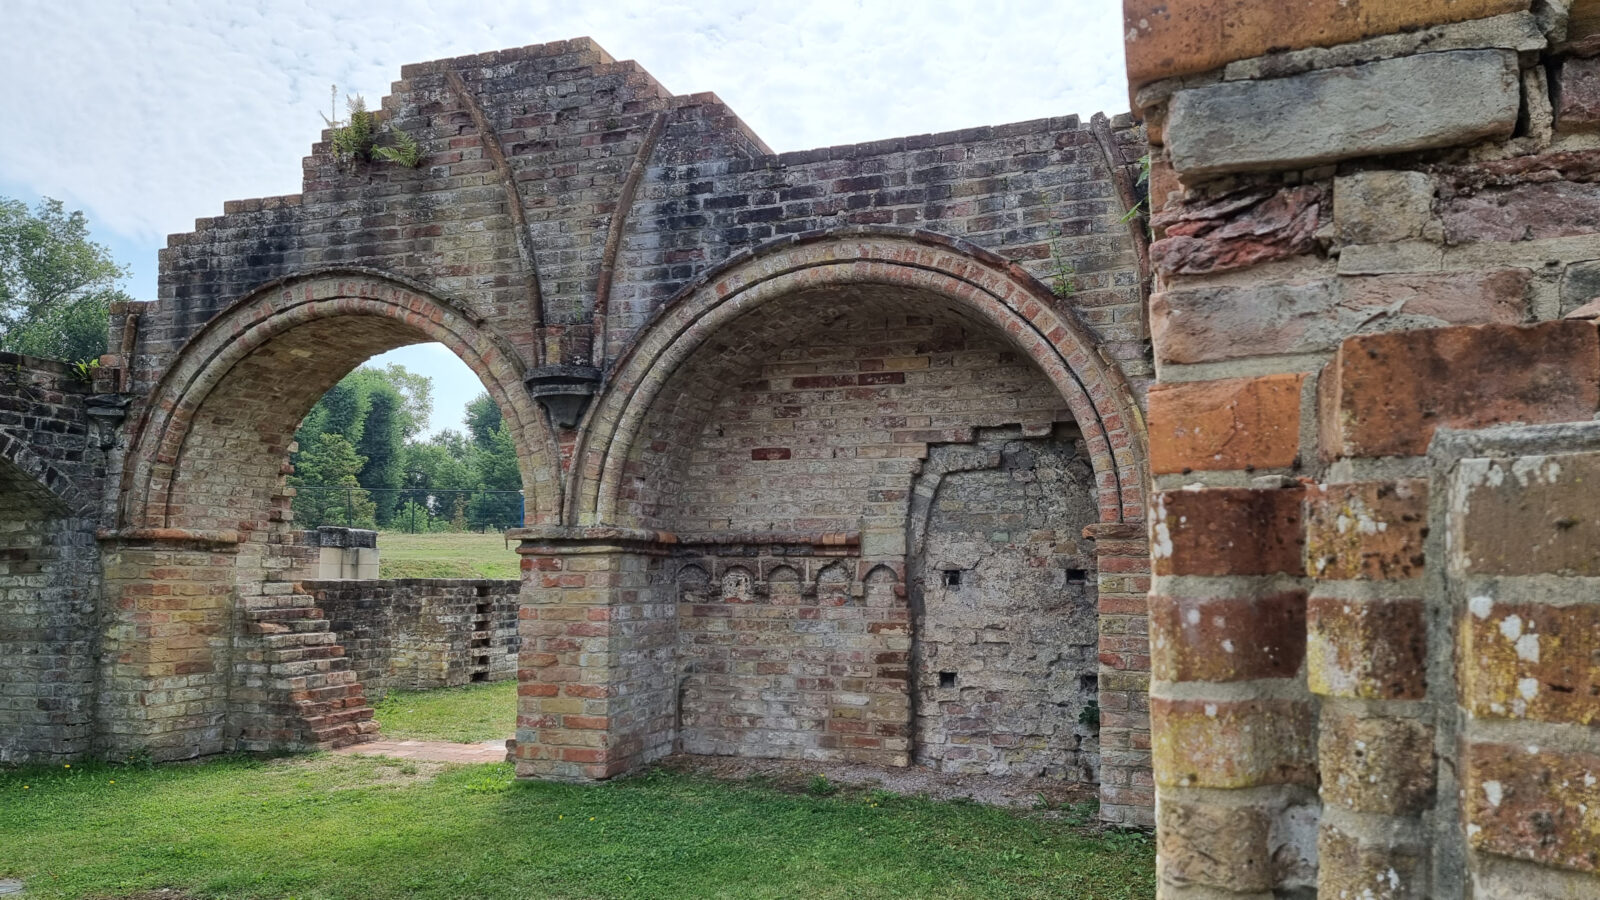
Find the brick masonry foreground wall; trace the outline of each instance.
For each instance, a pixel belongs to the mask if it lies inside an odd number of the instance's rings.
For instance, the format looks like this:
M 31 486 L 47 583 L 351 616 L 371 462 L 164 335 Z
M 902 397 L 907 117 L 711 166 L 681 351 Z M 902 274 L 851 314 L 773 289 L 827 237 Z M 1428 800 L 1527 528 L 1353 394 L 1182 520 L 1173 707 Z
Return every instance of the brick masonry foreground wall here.
M 96 507 L 104 465 L 100 434 L 87 412 L 90 388 L 62 364 L 0 353 L 0 764 L 29 760 L 52 762 L 79 757 L 90 749 L 93 739 L 100 569 L 94 536 Z
M 1562 898 L 1600 896 L 1600 772 L 1593 588 L 1594 425 L 1600 406 L 1600 350 L 1591 273 L 1600 258 L 1592 111 L 1597 23 L 1577 5 L 1517 2 L 1301 4 L 1283 31 L 1281 3 L 1126 3 L 1131 89 L 1151 129 L 1155 288 L 1150 310 L 1158 379 L 1148 395 L 1152 470 L 1151 720 L 1162 897 Z M 1225 39 L 1205 41 L 1206 29 L 1227 26 Z
M 301 584 L 330 622 L 333 632 L 369 700 L 378 701 L 390 690 L 420 690 L 515 678 L 519 639 L 517 628 L 520 582 L 515 580 L 428 579 L 306 581 Z

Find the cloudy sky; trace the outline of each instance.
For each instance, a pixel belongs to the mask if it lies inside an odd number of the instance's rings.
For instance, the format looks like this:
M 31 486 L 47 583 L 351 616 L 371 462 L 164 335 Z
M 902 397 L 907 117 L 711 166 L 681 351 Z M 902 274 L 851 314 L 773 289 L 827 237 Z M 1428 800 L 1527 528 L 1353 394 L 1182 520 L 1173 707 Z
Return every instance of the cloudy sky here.
M 586 35 L 620 59 L 634 58 L 675 93 L 715 91 L 776 150 L 785 151 L 1073 113 L 1126 110 L 1118 0 L 854 0 L 572 2 L 273 0 L 4 0 L 5 52 L 0 54 L 0 122 L 0 195 L 32 201 L 49 195 L 87 213 L 96 236 L 134 270 L 130 291 L 142 300 L 155 297 L 155 254 L 168 233 L 188 231 L 194 218 L 219 214 L 224 200 L 299 192 L 302 157 L 319 135 L 333 83 L 343 93 L 362 93 L 375 108 L 403 64 Z M 454 425 L 460 410 L 452 396 L 477 390 L 470 382 L 441 392 L 439 424 Z M 418 348 L 402 358 L 421 370 L 454 358 Z

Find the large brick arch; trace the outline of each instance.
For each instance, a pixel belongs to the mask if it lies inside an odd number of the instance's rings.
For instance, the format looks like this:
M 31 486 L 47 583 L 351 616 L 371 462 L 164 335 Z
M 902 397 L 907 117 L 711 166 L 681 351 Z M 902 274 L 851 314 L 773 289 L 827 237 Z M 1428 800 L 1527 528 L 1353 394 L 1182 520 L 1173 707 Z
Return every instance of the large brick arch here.
M 184 471 L 203 467 L 205 457 L 190 459 L 203 408 L 212 398 L 285 389 L 300 374 L 285 365 L 274 369 L 261 363 L 268 349 L 320 329 L 322 345 L 335 344 L 351 355 L 350 365 L 332 377 L 334 381 L 374 352 L 432 340 L 446 345 L 477 374 L 502 411 L 517 443 L 530 522 L 554 520 L 560 507 L 554 473 L 554 449 L 542 416 L 522 385 L 522 363 L 512 348 L 463 305 L 440 298 L 408 280 L 372 270 L 342 269 L 311 272 L 278 280 L 252 290 L 210 321 L 175 357 L 153 390 L 139 420 L 128 458 L 118 525 L 131 532 L 161 529 L 229 532 L 227 528 L 196 527 L 193 517 L 173 513 L 173 485 Z M 292 431 L 308 408 L 333 382 L 300 385 L 293 408 L 281 411 L 284 422 L 261 423 L 262 430 Z M 240 384 L 242 380 L 260 381 L 264 375 L 282 379 L 281 384 Z
M 588 413 L 584 437 L 566 495 L 567 522 L 580 525 L 616 525 L 626 463 L 647 414 L 668 379 L 718 329 L 767 302 L 807 290 L 832 286 L 879 285 L 933 294 L 994 327 L 1041 370 L 1063 397 L 1091 449 L 1102 522 L 1132 522 L 1142 520 L 1147 472 L 1143 422 L 1132 389 L 1119 369 L 1102 355 L 1095 337 L 1035 277 L 1003 258 L 959 239 L 913 230 L 851 229 L 785 239 L 734 257 L 685 287 L 648 323 L 631 349 L 618 360 L 611 379 Z

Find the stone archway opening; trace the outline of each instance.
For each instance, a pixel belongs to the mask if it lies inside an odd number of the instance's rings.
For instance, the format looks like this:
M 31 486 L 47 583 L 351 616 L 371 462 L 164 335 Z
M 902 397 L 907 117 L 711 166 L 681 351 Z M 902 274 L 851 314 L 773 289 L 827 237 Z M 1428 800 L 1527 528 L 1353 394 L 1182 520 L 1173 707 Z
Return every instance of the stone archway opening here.
M 520 365 L 460 309 L 402 285 L 372 277 L 328 276 L 258 292 L 222 314 L 184 348 L 142 415 L 129 470 L 122 528 L 107 538 L 108 593 L 122 620 L 107 631 L 103 682 L 143 686 L 147 700 L 138 710 L 113 710 L 108 717 L 109 750 L 147 749 L 159 759 L 231 750 L 256 751 L 340 746 L 376 731 L 357 667 L 363 662 L 346 655 L 328 608 L 350 598 L 317 582 L 319 548 L 306 543 L 293 518 L 289 460 L 296 429 L 320 397 L 369 358 L 397 347 L 437 341 L 452 349 L 485 384 L 517 445 L 530 519 L 539 505 L 529 463 L 543 439 L 542 422 L 522 388 Z M 482 611 L 513 623 L 496 631 L 514 643 L 515 582 L 505 591 L 483 586 L 435 599 L 464 607 L 466 619 Z M 481 650 L 472 634 L 462 634 L 462 654 Z M 515 664 L 502 659 L 498 674 L 508 675 Z
M 566 524 L 526 531 L 520 551 L 541 573 L 524 591 L 527 649 L 516 753 L 519 776 L 607 778 L 679 750 L 909 765 L 915 757 L 914 671 L 922 662 L 911 598 L 911 506 L 929 457 L 941 446 L 979 446 L 1004 434 L 1026 442 L 1057 438 L 1093 473 L 1072 470 L 1091 524 L 1061 538 L 1063 553 L 1029 555 L 1061 569 L 1059 581 L 1099 632 L 1096 655 L 1079 634 L 1069 656 L 1087 670 L 1072 680 L 1070 704 L 1080 716 L 1099 699 L 1100 765 L 1083 740 L 1055 771 L 1099 774 L 1102 805 L 1116 822 L 1148 771 L 1143 702 L 1149 655 L 1142 650 L 1144 437 L 1135 393 L 1097 340 L 1050 291 L 1020 268 L 977 247 L 925 232 L 867 231 L 811 234 L 761 247 L 698 279 L 658 311 L 614 368 L 587 414 L 564 489 Z M 1024 759 L 1024 775 L 1051 769 Z M 1077 527 L 1073 516 L 1062 516 L 1057 532 Z

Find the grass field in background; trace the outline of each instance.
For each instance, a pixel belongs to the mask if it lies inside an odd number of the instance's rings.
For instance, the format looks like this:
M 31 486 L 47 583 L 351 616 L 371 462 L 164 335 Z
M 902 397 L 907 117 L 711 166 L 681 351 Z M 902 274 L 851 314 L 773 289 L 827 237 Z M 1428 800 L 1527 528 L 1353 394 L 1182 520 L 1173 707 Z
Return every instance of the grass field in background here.
M 391 691 L 375 706 L 376 718 L 380 725 L 382 738 L 398 740 L 431 740 L 467 743 L 509 738 L 514 736 L 517 712 L 517 683 L 514 678 L 504 681 L 422 691 Z
M 1077 898 L 1081 900 L 1129 900 L 1154 896 L 1154 848 L 1146 835 L 1103 834 L 1034 813 L 844 789 L 827 797 L 782 792 L 759 783 L 725 783 L 660 772 L 594 785 L 514 781 L 506 763 L 468 766 L 327 755 L 269 761 L 233 758 L 141 769 L 84 765 L 0 772 L 0 878 L 22 878 L 27 898 L 117 898 L 169 887 L 194 898 L 697 898 Z
M 476 533 L 427 533 L 381 532 L 377 538 L 380 557 L 380 578 L 469 578 L 514 579 L 519 577 L 519 559 L 514 551 L 514 543 L 508 546 L 502 532 Z

